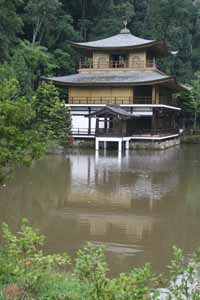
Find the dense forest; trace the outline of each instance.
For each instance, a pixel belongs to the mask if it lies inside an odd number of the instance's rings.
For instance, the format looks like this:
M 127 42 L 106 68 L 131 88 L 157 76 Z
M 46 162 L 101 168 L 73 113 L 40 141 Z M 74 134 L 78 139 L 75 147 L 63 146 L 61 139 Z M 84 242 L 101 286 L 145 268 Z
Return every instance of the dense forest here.
M 77 64 L 77 54 L 73 52 L 68 43 L 68 40 L 80 41 L 87 41 L 102 38 L 119 33 L 125 19 L 128 21 L 128 26 L 133 34 L 141 37 L 165 40 L 172 51 L 179 51 L 177 55 L 173 58 L 168 59 L 161 63 L 162 69 L 170 74 L 177 75 L 179 80 L 185 83 L 190 83 L 194 73 L 200 69 L 200 0 L 101 0 L 103 1 L 92 0 L 0 0 L 0 62 L 4 65 L 1 68 L 0 76 L 7 76 L 12 73 L 18 80 L 23 88 L 23 92 L 28 92 L 38 84 L 39 77 L 42 75 L 61 75 L 71 73 L 75 71 Z

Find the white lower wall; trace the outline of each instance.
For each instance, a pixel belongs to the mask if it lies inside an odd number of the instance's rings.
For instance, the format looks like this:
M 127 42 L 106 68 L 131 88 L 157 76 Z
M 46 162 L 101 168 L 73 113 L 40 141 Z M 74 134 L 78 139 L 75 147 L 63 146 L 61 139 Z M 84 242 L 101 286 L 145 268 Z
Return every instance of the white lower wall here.
M 78 115 L 80 116 L 74 115 L 76 116 L 72 115 L 72 130 L 75 129 L 88 129 L 89 127 L 89 118 L 88 118 L 84 116 Z M 95 129 L 96 127 L 96 122 L 95 118 L 92 118 L 91 121 L 91 129 Z
M 72 114 L 72 129 L 79 129 L 77 128 L 84 129 L 88 129 L 88 118 L 87 118 L 83 116 L 73 116 Z
M 87 130 L 89 127 L 89 118 L 84 116 L 89 115 L 89 110 L 87 106 L 72 106 L 71 109 L 72 126 L 72 130 L 78 129 L 82 129 Z M 137 107 L 135 108 L 134 109 L 134 114 L 140 116 L 152 116 L 152 108 L 150 107 Z M 95 130 L 96 126 L 96 120 L 97 119 L 93 118 L 91 120 L 91 130 Z M 91 112 L 93 112 L 96 110 L 100 109 L 102 107 L 91 107 Z M 100 122 L 99 125 L 100 129 L 104 127 L 104 123 Z M 125 109 L 129 111 L 130 109 L 130 107 L 126 107 L 124 106 Z

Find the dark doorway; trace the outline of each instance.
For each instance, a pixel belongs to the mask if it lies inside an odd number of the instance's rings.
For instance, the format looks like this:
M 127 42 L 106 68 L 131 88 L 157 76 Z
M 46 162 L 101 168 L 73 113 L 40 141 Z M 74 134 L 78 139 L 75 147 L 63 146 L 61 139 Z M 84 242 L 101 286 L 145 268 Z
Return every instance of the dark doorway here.
M 152 86 L 137 86 L 139 87 L 134 87 L 133 93 L 134 95 L 134 102 L 140 104 L 140 103 L 143 104 L 151 104 L 152 102 Z
M 128 120 L 127 126 L 127 130 L 130 136 L 134 134 L 137 134 L 145 132 L 150 131 L 152 126 L 152 117 L 148 116 L 144 116 L 144 117 L 133 118 L 133 119 Z

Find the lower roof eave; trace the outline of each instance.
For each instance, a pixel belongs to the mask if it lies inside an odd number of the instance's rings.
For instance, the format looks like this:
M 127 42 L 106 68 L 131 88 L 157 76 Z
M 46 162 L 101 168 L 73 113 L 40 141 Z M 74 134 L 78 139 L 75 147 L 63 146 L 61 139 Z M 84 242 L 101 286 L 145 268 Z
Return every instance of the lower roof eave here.
M 79 87 L 80 86 L 133 86 L 148 85 L 166 83 L 167 83 L 174 80 L 170 77 L 166 79 L 152 80 L 148 81 L 130 82 L 116 82 L 112 81 L 98 82 L 69 82 L 61 81 L 53 79 L 46 79 L 44 80 L 51 81 L 57 85 L 69 87 L 75 86 Z
M 173 106 L 166 105 L 162 104 L 119 104 L 120 107 L 130 107 L 149 108 L 165 108 L 174 110 L 181 111 L 181 108 Z M 107 104 L 64 104 L 68 107 L 102 107 L 107 106 Z
M 91 82 L 87 83 L 79 82 L 77 83 L 73 82 L 64 82 L 53 80 L 48 79 L 48 81 L 52 81 L 55 85 L 62 87 L 68 87 L 66 88 L 75 87 L 103 87 L 107 86 L 108 88 L 109 86 L 116 87 L 114 86 L 120 87 L 118 86 L 125 87 L 130 87 L 139 86 L 150 85 L 169 84 L 168 88 L 174 91 L 174 93 L 183 92 L 188 92 L 189 90 L 187 87 L 180 85 L 174 81 L 174 78 L 170 78 L 163 80 L 164 79 L 151 81 L 133 82 L 97 82 L 93 83 Z M 172 83 L 171 87 L 170 84 L 170 83 Z
M 71 87 L 113 87 L 117 86 L 130 87 L 148 85 L 164 85 L 173 91 L 174 93 L 179 92 L 187 92 L 188 88 L 182 85 L 177 82 L 176 77 L 167 75 L 158 70 L 154 71 L 148 71 L 144 72 L 134 71 L 127 72 L 129 71 L 115 71 L 103 73 L 96 72 L 92 73 L 88 72 L 89 73 L 80 73 L 66 76 L 56 77 L 46 78 L 48 77 L 42 77 L 43 80 L 52 82 L 57 86 L 70 88 Z

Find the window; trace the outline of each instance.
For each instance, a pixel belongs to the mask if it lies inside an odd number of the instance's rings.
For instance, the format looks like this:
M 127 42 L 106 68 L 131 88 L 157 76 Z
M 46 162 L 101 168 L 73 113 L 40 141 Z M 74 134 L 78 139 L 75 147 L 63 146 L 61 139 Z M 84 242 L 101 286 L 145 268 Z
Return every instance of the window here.
M 105 56 L 101 55 L 100 57 L 99 55 L 97 68 L 102 68 L 106 67 L 106 63 Z
M 126 55 L 122 54 L 113 54 L 115 55 L 111 55 L 111 68 L 126 68 L 127 66 L 127 59 Z
M 135 68 L 140 68 L 142 64 L 141 59 L 142 58 L 138 55 L 134 55 L 132 58 L 132 67 Z

